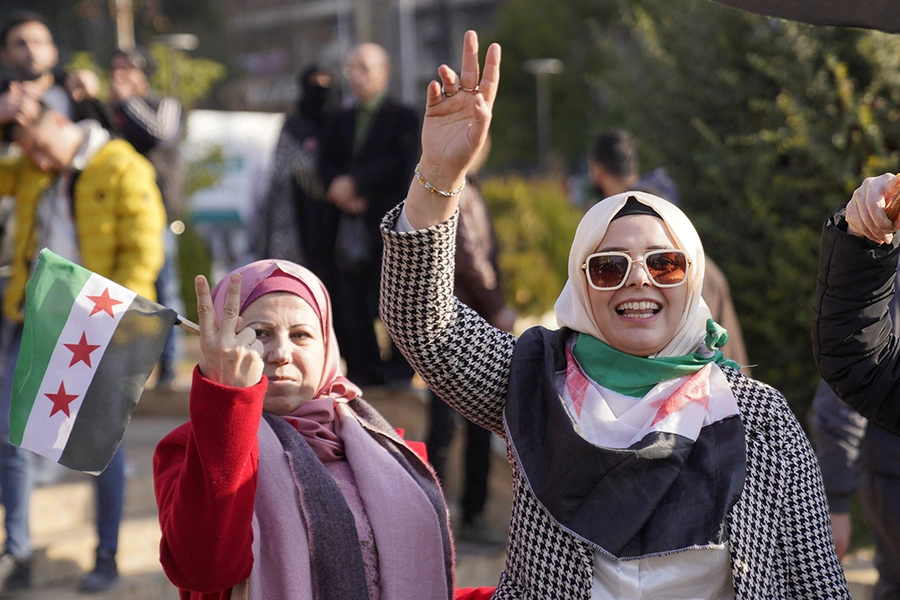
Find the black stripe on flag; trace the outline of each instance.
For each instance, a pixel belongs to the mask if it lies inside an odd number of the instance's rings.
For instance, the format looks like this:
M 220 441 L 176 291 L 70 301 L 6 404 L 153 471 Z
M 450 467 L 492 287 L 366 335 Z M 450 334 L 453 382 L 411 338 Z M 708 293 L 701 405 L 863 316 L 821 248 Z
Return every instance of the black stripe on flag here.
M 120 445 L 126 427 L 177 317 L 175 312 L 140 296 L 136 296 L 118 325 L 89 386 L 59 463 L 73 469 L 89 472 L 100 472 L 106 467 Z
M 508 429 L 519 463 L 536 498 L 559 524 L 618 558 L 633 559 L 696 547 L 722 544 L 729 539 L 725 524 L 728 513 L 740 496 L 746 475 L 746 456 L 743 424 L 738 416 L 731 416 L 702 428 L 696 441 L 674 433 L 652 432 L 628 449 L 594 447 L 570 427 L 562 426 L 552 415 L 542 433 Z
M 729 511 L 740 496 L 746 472 L 743 426 L 739 417 L 733 416 L 703 427 L 696 441 L 676 434 L 653 432 L 629 449 L 612 449 L 580 444 L 577 452 L 569 452 L 556 439 L 551 444 L 567 457 L 567 469 L 552 469 L 552 460 L 539 464 L 542 454 L 528 454 L 529 458 L 521 461 L 529 482 L 539 501 L 561 525 L 577 533 L 618 558 L 635 558 L 725 542 L 728 538 L 725 522 Z

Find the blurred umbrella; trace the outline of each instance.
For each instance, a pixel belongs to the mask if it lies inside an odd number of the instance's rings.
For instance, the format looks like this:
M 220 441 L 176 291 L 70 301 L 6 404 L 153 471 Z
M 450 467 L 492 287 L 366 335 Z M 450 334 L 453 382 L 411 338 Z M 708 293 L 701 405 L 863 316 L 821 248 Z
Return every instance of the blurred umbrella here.
M 900 33 L 900 12 L 897 0 L 716 0 L 721 4 L 748 11 L 770 16 L 784 18 L 819 25 L 859 27 L 880 30 L 891 33 Z

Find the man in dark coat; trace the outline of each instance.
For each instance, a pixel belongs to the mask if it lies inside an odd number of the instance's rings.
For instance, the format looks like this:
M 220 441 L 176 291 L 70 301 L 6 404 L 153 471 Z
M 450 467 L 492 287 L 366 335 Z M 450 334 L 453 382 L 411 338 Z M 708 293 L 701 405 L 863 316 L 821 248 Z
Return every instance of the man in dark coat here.
M 336 243 L 334 273 L 319 273 L 331 291 L 334 305 L 336 333 L 348 370 L 348 377 L 362 385 L 376 385 L 388 381 L 408 381 L 413 372 L 396 350 L 387 363 L 382 361 L 375 331 L 378 303 L 382 244 L 379 225 L 384 213 L 404 199 L 411 178 L 418 146 L 418 118 L 413 111 L 388 97 L 387 90 L 391 73 L 389 58 L 383 47 L 369 43 L 357 47 L 347 56 L 344 71 L 356 104 L 335 114 L 322 141 L 320 160 L 320 169 L 328 200 L 335 208 L 333 221 L 323 223 Z M 369 247 L 363 259 L 347 260 L 346 242 L 361 243 L 363 236 Z M 338 235 L 339 228 L 348 228 L 352 216 L 361 217 L 360 234 L 342 237 Z
M 811 432 L 821 469 L 832 522 L 832 528 L 839 560 L 848 551 L 852 534 L 852 523 L 850 515 L 850 497 L 858 491 L 863 517 L 872 534 L 875 548 L 875 564 L 879 577 L 873 592 L 872 600 L 888 600 L 900 597 L 900 490 L 900 437 L 875 424 L 869 424 L 866 419 L 841 401 L 826 383 L 822 382 L 815 392 L 812 405 L 813 425 Z M 894 297 L 889 306 L 891 330 L 895 338 L 900 332 L 900 298 L 896 295 L 900 286 L 900 268 L 894 281 Z

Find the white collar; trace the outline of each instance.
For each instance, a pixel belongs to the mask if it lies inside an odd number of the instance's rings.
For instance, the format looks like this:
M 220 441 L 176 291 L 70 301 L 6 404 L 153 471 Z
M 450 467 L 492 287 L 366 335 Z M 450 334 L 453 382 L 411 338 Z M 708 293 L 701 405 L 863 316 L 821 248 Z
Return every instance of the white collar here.
M 102 127 L 98 121 L 94 120 L 83 120 L 75 124 L 85 135 L 84 140 L 76 152 L 70 165 L 70 170 L 83 171 L 94 157 L 110 140 L 111 136 L 109 132 Z

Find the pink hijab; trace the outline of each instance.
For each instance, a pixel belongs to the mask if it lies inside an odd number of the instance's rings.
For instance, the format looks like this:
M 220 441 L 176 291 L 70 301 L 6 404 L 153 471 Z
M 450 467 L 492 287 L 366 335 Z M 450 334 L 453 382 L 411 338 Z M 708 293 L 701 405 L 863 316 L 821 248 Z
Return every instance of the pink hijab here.
M 234 270 L 221 279 L 212 291 L 213 306 L 217 319 L 221 320 L 224 307 L 227 284 L 232 274 L 237 273 L 243 277 L 240 298 L 240 313 L 253 300 L 265 293 L 280 291 L 293 293 L 308 302 L 320 317 L 325 351 L 324 367 L 319 387 L 315 394 L 314 400 L 330 397 L 339 402 L 347 402 L 362 395 L 361 390 L 344 376 L 340 367 L 340 353 L 332 322 L 332 311 L 329 295 L 323 283 L 308 269 L 288 261 L 269 259 L 254 262 Z M 304 411 L 302 406 L 297 412 Z M 284 276 L 291 278 L 286 281 Z

